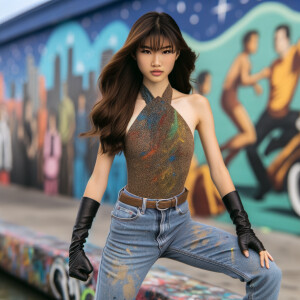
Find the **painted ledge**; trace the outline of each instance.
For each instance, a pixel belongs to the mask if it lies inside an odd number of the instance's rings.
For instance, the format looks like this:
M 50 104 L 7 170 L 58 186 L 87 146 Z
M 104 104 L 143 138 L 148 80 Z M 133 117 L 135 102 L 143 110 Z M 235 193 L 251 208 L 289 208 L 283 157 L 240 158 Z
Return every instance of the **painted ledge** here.
M 94 274 L 87 283 L 75 279 L 68 276 L 68 251 L 69 243 L 60 240 L 54 236 L 46 235 L 21 226 L 0 220 L 0 268 L 26 282 L 51 297 L 58 299 L 94 299 L 99 264 L 101 259 L 102 249 L 87 242 L 84 248 L 87 255 L 94 268 Z M 173 300 L 178 299 L 182 300 L 187 299 L 198 299 L 222 300 L 237 299 L 242 300 L 242 296 L 233 293 L 227 290 L 196 279 L 179 272 L 170 271 L 165 267 L 154 264 L 145 278 L 137 296 L 135 300 L 158 299 Z

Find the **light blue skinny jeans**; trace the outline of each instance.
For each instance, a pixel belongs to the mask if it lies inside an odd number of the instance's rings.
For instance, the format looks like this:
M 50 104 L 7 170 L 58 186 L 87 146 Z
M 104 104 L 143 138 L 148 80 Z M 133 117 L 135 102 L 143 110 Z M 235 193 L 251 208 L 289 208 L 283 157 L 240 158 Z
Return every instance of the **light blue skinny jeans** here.
M 209 225 L 194 221 L 191 217 L 187 201 L 174 207 L 163 210 L 152 208 L 146 208 L 146 201 L 156 201 L 161 199 L 142 198 L 127 191 L 125 185 L 119 192 L 117 201 L 111 213 L 111 222 L 110 229 L 102 255 L 98 273 L 95 300 L 134 300 L 146 275 L 158 258 L 163 257 L 176 260 L 198 268 L 226 274 L 241 281 L 246 283 L 246 294 L 242 299 L 265 300 L 277 300 L 281 283 L 282 273 L 276 263 L 269 260 L 269 268 L 261 267 L 259 254 L 252 249 L 249 249 L 249 258 L 245 257 L 238 246 L 237 236 L 218 228 Z M 132 196 L 143 199 L 143 204 L 141 208 L 129 205 L 118 200 L 122 191 Z

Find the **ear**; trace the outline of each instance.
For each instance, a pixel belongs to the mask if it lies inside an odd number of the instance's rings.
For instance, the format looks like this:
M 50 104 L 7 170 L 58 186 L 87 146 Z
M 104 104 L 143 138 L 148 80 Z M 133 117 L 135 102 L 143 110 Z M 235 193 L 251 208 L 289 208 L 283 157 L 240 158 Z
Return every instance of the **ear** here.
M 177 60 L 178 56 L 179 58 L 180 52 L 180 50 L 176 56 L 175 60 Z

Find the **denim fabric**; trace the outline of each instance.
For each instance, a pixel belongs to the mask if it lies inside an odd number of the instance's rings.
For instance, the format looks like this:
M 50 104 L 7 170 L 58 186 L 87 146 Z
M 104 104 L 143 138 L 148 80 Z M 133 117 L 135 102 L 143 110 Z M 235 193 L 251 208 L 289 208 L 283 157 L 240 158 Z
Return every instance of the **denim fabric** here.
M 243 299 L 264 300 L 277 300 L 282 276 L 281 269 L 269 259 L 270 268 L 261 267 L 259 254 L 249 248 L 249 255 L 247 259 L 240 250 L 238 245 L 237 236 L 218 228 L 209 225 L 194 221 L 191 217 L 187 201 L 174 207 L 162 211 L 155 208 L 145 208 L 146 201 L 156 201 L 160 199 L 149 199 L 140 197 L 128 192 L 124 186 L 119 192 L 117 201 L 111 213 L 111 222 L 110 229 L 102 255 L 98 273 L 95 300 L 131 300 L 135 298 L 144 279 L 153 264 L 161 257 L 173 259 L 198 268 L 226 274 L 245 283 L 246 294 Z M 132 206 L 119 201 L 121 192 L 143 199 L 143 204 L 141 208 Z

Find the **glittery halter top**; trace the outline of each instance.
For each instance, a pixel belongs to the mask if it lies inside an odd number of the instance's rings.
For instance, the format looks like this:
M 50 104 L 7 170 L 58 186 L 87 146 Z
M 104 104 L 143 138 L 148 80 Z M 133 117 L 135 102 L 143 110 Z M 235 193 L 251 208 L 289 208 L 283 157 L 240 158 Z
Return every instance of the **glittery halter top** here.
M 125 145 L 124 154 L 126 159 L 128 180 L 126 188 L 129 192 L 142 197 L 151 198 L 169 198 L 182 192 L 189 169 L 194 150 L 194 140 L 192 132 L 184 119 L 171 104 L 172 96 L 172 88 L 170 82 L 161 96 L 154 97 L 146 86 L 142 83 L 140 91 L 146 105 L 139 114 L 130 127 L 125 137 Z

